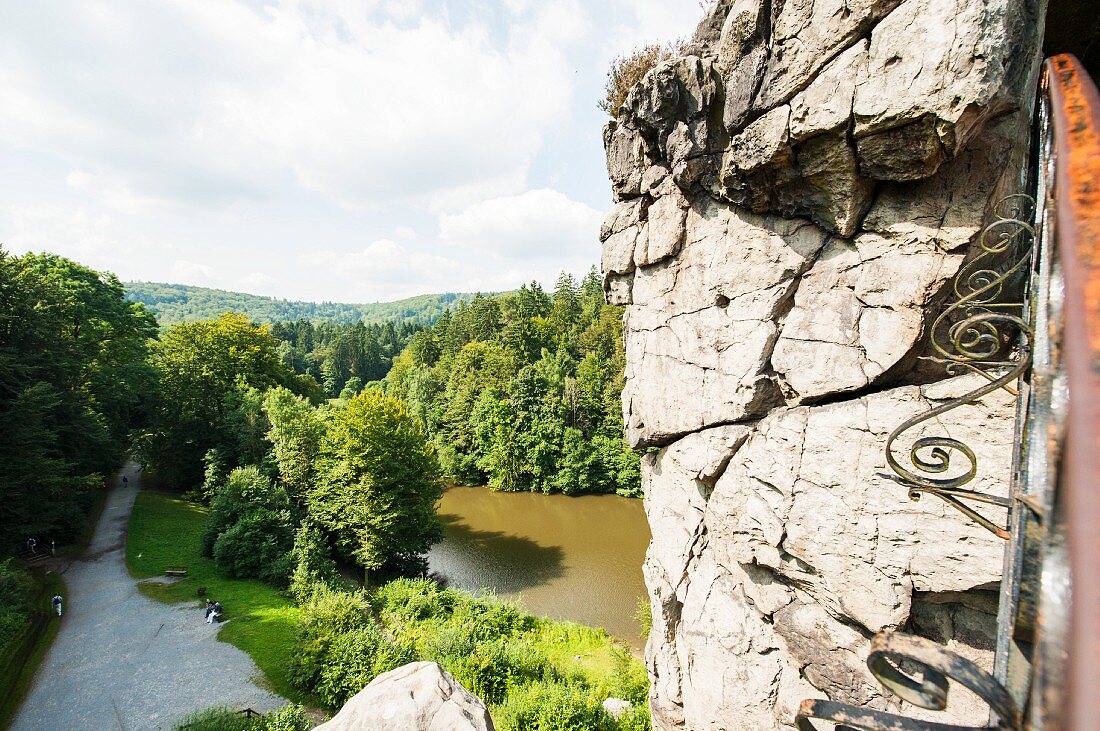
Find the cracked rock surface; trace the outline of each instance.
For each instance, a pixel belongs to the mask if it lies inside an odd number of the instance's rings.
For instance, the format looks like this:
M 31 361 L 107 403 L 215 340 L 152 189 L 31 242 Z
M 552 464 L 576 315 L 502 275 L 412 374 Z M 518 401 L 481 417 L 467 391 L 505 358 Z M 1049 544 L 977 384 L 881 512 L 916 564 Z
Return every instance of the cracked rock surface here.
M 1039 0 L 719 0 L 712 2 L 684 56 L 659 64 L 637 85 L 603 135 L 615 206 L 601 232 L 607 300 L 624 305 L 627 361 L 623 405 L 628 442 L 657 449 L 643 460 L 646 507 L 654 534 L 645 569 L 655 623 L 647 647 L 654 726 L 659 729 L 776 729 L 790 727 L 799 701 L 818 696 L 885 709 L 895 707 L 864 666 L 869 638 L 883 628 L 901 628 L 931 637 L 988 666 L 1003 544 L 933 496 L 911 503 L 904 488 L 888 478 L 883 449 L 887 435 L 905 419 L 974 388 L 978 376 L 952 376 L 927 364 L 929 326 L 945 305 L 955 273 L 980 250 L 980 235 L 998 198 L 1020 190 L 1029 106 L 1039 59 Z M 977 452 L 980 466 L 976 489 L 1003 493 L 1008 482 L 1014 398 L 999 391 L 934 423 L 935 433 L 957 436 Z M 976 699 L 956 693 L 947 715 L 968 722 L 983 722 L 987 712 Z

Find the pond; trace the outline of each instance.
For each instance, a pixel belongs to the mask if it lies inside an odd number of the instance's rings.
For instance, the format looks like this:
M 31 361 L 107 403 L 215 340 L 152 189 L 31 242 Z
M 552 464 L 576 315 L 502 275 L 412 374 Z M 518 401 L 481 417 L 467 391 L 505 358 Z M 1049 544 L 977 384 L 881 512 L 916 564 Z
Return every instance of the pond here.
M 434 547 L 429 557 L 431 571 L 444 577 L 450 585 L 469 590 L 491 589 L 503 598 L 520 599 L 524 607 L 534 614 L 603 628 L 638 650 L 643 643 L 635 613 L 639 598 L 646 594 L 641 568 L 650 533 L 641 500 L 611 495 L 570 496 L 500 492 L 478 487 L 451 487 L 444 493 L 439 512 L 444 531 L 443 540 Z

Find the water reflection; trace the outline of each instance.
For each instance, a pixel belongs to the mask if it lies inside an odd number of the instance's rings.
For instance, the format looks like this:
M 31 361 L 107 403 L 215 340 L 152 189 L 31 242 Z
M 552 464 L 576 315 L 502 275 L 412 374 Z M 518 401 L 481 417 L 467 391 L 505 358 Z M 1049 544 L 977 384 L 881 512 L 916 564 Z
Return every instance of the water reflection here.
M 432 571 L 445 577 L 450 584 L 471 590 L 487 588 L 509 598 L 519 598 L 532 613 L 604 627 L 636 648 L 642 643 L 634 614 L 638 599 L 645 594 L 641 568 L 650 533 L 640 501 L 609 495 L 572 497 L 526 493 L 501 493 L 482 488 L 457 487 L 448 489 L 439 508 L 445 537 L 429 556 Z
M 447 561 L 446 576 L 449 583 L 467 588 L 490 588 L 498 593 L 512 595 L 564 576 L 564 550 L 561 546 L 542 545 L 531 539 L 498 531 L 478 530 L 472 527 L 459 515 L 441 514 L 446 546 Z M 433 553 L 433 561 L 442 558 Z

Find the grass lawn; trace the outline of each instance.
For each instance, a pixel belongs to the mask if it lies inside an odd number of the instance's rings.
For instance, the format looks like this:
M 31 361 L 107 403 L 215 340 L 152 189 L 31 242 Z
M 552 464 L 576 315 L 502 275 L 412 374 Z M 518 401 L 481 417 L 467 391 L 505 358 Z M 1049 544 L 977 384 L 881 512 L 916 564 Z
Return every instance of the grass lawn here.
M 620 645 L 604 630 L 568 622 L 541 619 L 534 633 L 535 640 L 555 667 L 564 673 L 578 672 L 587 677 L 590 682 L 598 684 L 614 672 L 614 648 Z
M 247 652 L 263 672 L 271 690 L 295 702 L 311 706 L 320 706 L 318 700 L 294 688 L 287 679 L 286 670 L 292 651 L 294 625 L 300 610 L 294 603 L 263 582 L 249 579 L 228 579 L 218 574 L 212 560 L 201 555 L 201 538 L 207 518 L 206 507 L 167 494 L 142 491 L 138 494 L 131 518 L 126 549 L 127 564 L 131 574 L 139 578 L 162 576 L 167 565 L 187 566 L 189 577 L 173 584 L 146 583 L 139 585 L 143 594 L 165 603 L 194 602 L 197 608 L 203 603 L 196 590 L 206 586 L 206 596 L 221 602 L 228 620 L 217 637 Z

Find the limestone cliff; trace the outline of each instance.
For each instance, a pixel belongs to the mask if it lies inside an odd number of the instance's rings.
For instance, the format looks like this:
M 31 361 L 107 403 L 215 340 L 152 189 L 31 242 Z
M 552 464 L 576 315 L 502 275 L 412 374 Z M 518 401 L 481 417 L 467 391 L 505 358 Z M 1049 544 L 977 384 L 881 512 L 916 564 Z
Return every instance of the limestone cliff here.
M 646 75 L 604 134 L 609 173 L 617 204 L 601 230 L 607 298 L 625 305 L 627 377 L 623 400 L 627 437 L 634 446 L 659 448 L 643 460 L 646 506 L 654 536 L 645 567 L 655 622 L 646 650 L 657 729 L 769 729 L 789 726 L 800 699 L 820 696 L 884 708 L 893 706 L 863 664 L 872 633 L 901 626 L 951 644 L 958 652 L 988 664 L 1003 544 L 938 501 L 909 502 L 905 490 L 885 476 L 885 436 L 904 419 L 967 390 L 978 376 L 950 377 L 918 360 L 952 277 L 975 248 L 996 199 L 1019 188 L 1041 29 L 1041 0 L 721 0 L 710 7 L 685 55 L 663 63 Z M 975 447 L 982 465 L 978 490 L 1006 491 L 1012 428 L 1012 397 L 998 391 L 937 426 Z M 957 717 L 983 721 L 986 711 L 961 699 L 948 710 Z

